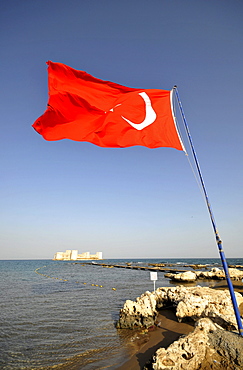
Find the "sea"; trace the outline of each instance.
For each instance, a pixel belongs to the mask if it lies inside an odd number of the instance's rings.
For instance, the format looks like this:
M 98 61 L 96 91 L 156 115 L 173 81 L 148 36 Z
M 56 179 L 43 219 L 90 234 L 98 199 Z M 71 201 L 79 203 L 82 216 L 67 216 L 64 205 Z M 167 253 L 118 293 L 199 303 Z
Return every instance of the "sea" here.
M 137 265 L 146 266 L 150 263 L 170 263 L 185 267 L 190 264 L 204 264 L 221 267 L 220 259 L 114 259 L 99 261 L 93 264 L 84 262 L 43 260 L 0 260 L 0 278 L 1 284 L 0 297 L 0 370 L 31 370 L 35 369 L 76 370 L 83 369 L 90 370 L 115 369 L 129 359 L 134 350 L 133 335 L 132 330 L 116 329 L 115 324 L 119 317 L 119 312 L 127 299 L 134 300 L 144 292 L 154 290 L 154 282 L 150 280 L 150 272 L 146 270 L 118 268 L 104 268 L 98 263 L 125 265 L 129 263 Z M 156 288 L 160 286 L 174 286 L 172 282 L 165 278 L 163 272 L 158 272 L 158 279 L 156 283 Z M 234 259 L 228 258 L 228 264 L 243 265 L 243 258 Z

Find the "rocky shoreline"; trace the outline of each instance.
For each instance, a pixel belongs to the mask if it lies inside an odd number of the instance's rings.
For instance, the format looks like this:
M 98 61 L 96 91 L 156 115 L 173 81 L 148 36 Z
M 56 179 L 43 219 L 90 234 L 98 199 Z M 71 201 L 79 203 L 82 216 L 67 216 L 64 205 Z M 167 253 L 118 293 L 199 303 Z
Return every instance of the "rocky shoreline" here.
M 149 367 L 144 367 L 144 369 L 164 370 L 191 369 L 189 370 L 207 369 L 220 370 L 224 369 L 231 370 L 239 370 L 243 368 L 243 355 L 242 351 L 243 347 L 243 338 L 235 333 L 227 331 L 207 318 L 203 318 L 196 322 L 194 331 L 186 336 L 172 343 L 167 349 L 163 348 L 158 349 L 153 357 Z
M 163 323 L 157 321 L 160 310 L 169 308 L 174 311 L 178 322 L 195 321 L 195 328 L 192 332 L 171 343 L 167 348 L 163 347 L 156 350 L 149 363 L 139 369 L 168 370 L 186 369 L 195 370 L 199 369 L 203 370 L 210 369 L 217 370 L 222 369 L 239 370 L 243 368 L 243 338 L 238 333 L 237 325 L 230 297 L 228 290 L 220 290 L 197 286 L 191 287 L 178 286 L 174 287 L 163 287 L 159 288 L 154 292 L 146 292 L 139 297 L 134 301 L 127 300 L 120 312 L 117 328 L 128 328 L 132 329 L 141 328 L 153 329 L 155 327 L 163 326 Z M 236 298 L 239 306 L 243 309 L 243 298 L 241 294 L 236 292 Z
M 224 280 L 225 278 L 225 272 L 221 269 L 215 267 L 208 271 L 188 271 L 180 273 L 167 273 L 166 272 L 165 277 L 170 279 L 174 281 L 189 282 L 193 282 L 197 280 L 213 279 L 214 280 Z M 229 268 L 229 273 L 231 280 L 236 281 L 241 281 L 243 278 L 243 271 L 235 268 Z

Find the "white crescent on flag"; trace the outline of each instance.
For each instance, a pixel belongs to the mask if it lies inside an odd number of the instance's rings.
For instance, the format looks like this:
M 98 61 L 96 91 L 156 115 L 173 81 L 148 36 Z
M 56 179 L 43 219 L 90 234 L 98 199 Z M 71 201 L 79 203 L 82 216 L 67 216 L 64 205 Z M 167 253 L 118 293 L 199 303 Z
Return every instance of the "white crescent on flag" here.
M 138 94 L 143 98 L 143 99 L 145 103 L 145 118 L 141 123 L 137 124 L 129 120 L 123 116 L 120 116 L 133 127 L 138 130 L 141 130 L 150 125 L 156 120 L 156 114 L 151 104 L 151 101 L 148 95 L 144 92 Z

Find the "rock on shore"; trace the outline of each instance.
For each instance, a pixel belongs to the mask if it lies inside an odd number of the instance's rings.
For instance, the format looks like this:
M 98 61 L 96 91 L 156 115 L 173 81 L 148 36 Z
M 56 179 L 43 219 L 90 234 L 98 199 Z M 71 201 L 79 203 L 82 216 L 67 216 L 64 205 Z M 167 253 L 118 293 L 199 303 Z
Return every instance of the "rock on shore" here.
M 188 271 L 181 273 L 169 273 L 165 274 L 165 277 L 175 281 L 190 282 L 195 281 L 198 279 L 206 279 L 221 280 L 225 279 L 225 272 L 221 269 L 215 267 L 208 271 Z M 239 281 L 243 279 L 243 271 L 235 268 L 229 268 L 229 274 L 232 280 L 237 281 Z
M 153 293 L 147 291 L 139 297 L 135 301 L 127 300 L 120 312 L 120 316 L 117 324 L 117 328 L 123 328 L 148 327 L 156 325 L 156 318 L 160 309 L 169 307 L 175 310 L 178 321 L 192 320 L 196 322 L 194 331 L 186 336 L 181 337 L 166 348 L 161 348 L 157 350 L 148 366 L 143 369 L 166 370 L 180 370 L 184 369 L 197 370 L 219 370 L 223 369 L 232 370 L 238 370 L 243 369 L 243 338 L 238 333 L 238 329 L 232 304 L 230 295 L 228 290 L 217 290 L 206 287 L 188 287 L 178 286 L 176 287 L 165 287 L 159 288 Z M 239 306 L 243 303 L 243 298 L 240 293 L 234 292 Z M 159 326 L 163 325 L 162 321 Z
M 223 369 L 232 370 L 238 370 L 243 369 L 243 338 L 236 334 L 235 333 L 227 332 L 207 318 L 197 320 L 194 331 L 186 336 L 172 343 L 167 349 L 161 348 L 155 353 L 151 365 L 154 370 L 175 370 L 188 369 L 193 370 L 206 369 L 219 370 Z
M 165 287 L 159 288 L 153 293 L 147 291 L 139 297 L 135 301 L 127 300 L 124 305 L 123 309 L 120 310 L 120 315 L 117 324 L 117 328 L 122 328 L 149 327 L 154 325 L 159 309 L 166 307 L 173 306 L 176 311 L 176 315 L 179 322 L 183 320 L 190 320 L 197 321 L 198 319 L 207 317 L 227 330 L 237 330 L 237 325 L 229 291 L 227 290 L 217 290 L 206 287 L 202 287 L 198 286 L 194 287 L 188 287 L 178 286 L 176 287 Z M 243 298 L 240 293 L 235 292 L 236 298 L 239 306 L 243 302 Z

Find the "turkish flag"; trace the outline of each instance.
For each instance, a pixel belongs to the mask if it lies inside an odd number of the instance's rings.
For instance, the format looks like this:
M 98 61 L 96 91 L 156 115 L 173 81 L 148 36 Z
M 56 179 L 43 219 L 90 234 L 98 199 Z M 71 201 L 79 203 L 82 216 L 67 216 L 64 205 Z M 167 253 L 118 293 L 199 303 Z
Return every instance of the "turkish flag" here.
M 145 146 L 150 148 L 165 147 L 170 147 L 180 150 L 185 150 L 178 133 L 173 115 L 171 98 L 172 91 L 153 89 L 140 89 L 127 87 L 108 81 L 101 80 L 90 75 L 83 71 L 79 71 L 60 63 L 48 62 L 48 78 L 49 96 L 48 105 L 45 113 L 34 122 L 32 127 L 48 141 L 66 139 L 89 142 L 102 147 L 127 147 L 137 145 Z

